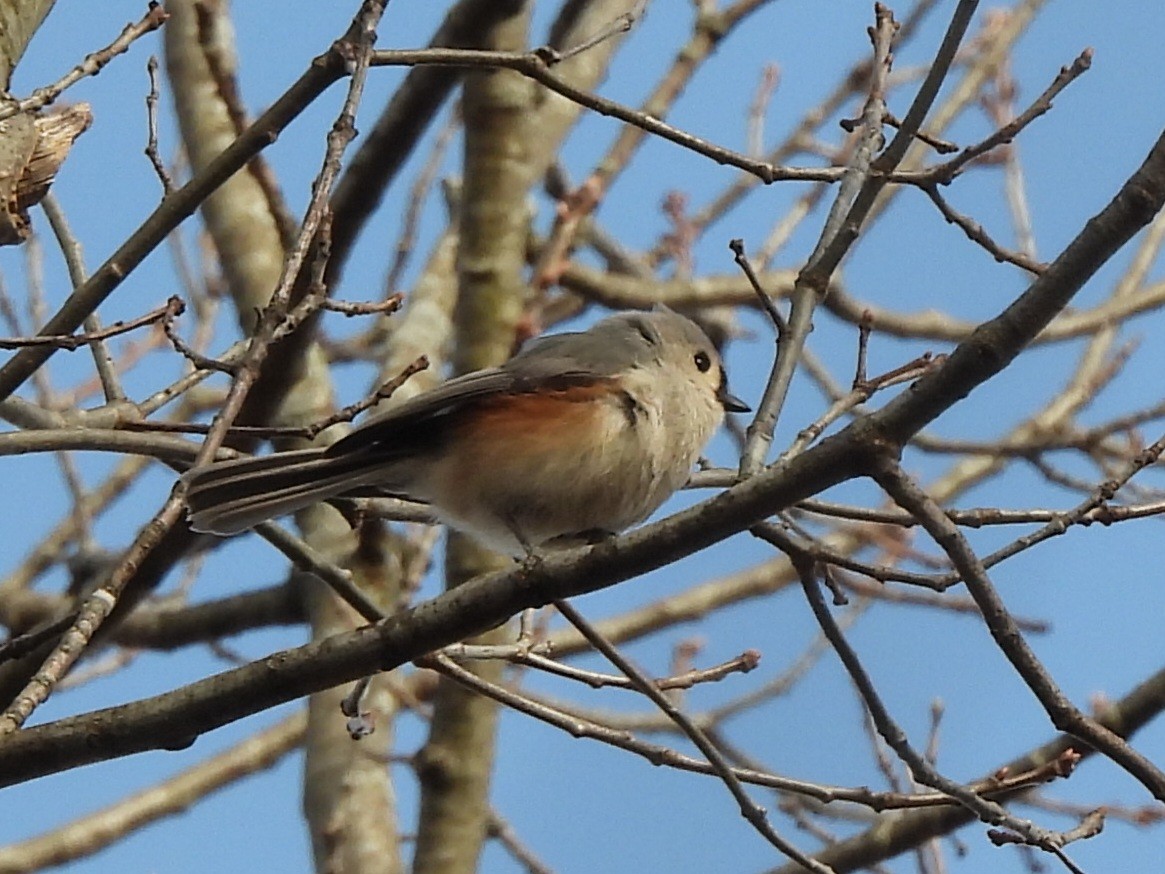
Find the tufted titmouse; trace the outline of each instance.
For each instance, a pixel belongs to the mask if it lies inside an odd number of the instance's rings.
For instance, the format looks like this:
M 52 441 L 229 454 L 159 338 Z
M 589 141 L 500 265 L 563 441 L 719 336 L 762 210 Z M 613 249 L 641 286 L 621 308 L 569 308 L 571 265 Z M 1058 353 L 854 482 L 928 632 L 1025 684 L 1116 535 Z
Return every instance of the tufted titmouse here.
M 750 409 L 729 392 L 718 352 L 696 323 L 661 306 L 650 312 L 630 312 L 606 318 L 585 331 L 539 337 L 504 365 L 457 377 L 365 423 L 331 446 L 221 462 L 188 471 L 184 476 L 192 529 L 229 536 L 263 521 L 338 496 L 399 496 L 429 502 L 440 519 L 496 550 L 521 557 L 537 546 L 587 542 L 622 530 L 646 518 L 688 480 L 694 462 L 723 419 L 724 411 L 744 412 Z

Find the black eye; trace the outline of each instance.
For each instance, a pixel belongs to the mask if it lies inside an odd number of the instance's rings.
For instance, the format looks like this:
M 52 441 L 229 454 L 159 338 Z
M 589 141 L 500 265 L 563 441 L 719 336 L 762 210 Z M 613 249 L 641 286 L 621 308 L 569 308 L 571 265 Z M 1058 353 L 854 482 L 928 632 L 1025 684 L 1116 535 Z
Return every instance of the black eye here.
M 706 372 L 710 369 L 712 362 L 710 356 L 704 351 L 698 351 L 694 357 L 694 361 L 698 369 L 702 372 Z

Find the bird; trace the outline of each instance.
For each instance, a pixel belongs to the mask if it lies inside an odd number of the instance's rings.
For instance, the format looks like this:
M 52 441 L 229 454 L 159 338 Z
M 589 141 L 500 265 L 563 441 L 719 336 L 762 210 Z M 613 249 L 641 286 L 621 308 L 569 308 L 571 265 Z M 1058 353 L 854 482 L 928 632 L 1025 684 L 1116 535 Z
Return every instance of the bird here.
M 331 445 L 217 462 L 190 469 L 182 476 L 190 524 L 194 531 L 228 536 L 320 501 L 346 497 L 400 497 L 427 502 L 440 520 L 494 550 L 520 558 L 537 550 L 597 542 L 643 521 L 689 479 L 693 466 L 728 412 L 747 412 L 750 407 L 730 392 L 718 349 L 696 323 L 662 305 L 648 311 L 629 311 L 606 317 L 584 331 L 545 335 L 532 341 L 503 365 L 460 375 L 367 421 Z

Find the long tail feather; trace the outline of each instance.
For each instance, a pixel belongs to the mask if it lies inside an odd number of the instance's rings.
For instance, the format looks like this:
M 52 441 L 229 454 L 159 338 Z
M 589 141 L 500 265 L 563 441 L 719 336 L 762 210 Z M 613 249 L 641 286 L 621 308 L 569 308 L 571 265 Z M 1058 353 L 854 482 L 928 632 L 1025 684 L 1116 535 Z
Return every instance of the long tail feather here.
M 244 531 L 263 521 L 294 512 L 315 503 L 344 494 L 370 482 L 387 482 L 392 465 L 376 465 L 358 454 L 347 454 L 328 458 L 322 449 L 309 449 L 221 462 L 188 471 L 183 477 L 187 487 L 186 499 L 191 527 L 198 532 L 231 535 Z

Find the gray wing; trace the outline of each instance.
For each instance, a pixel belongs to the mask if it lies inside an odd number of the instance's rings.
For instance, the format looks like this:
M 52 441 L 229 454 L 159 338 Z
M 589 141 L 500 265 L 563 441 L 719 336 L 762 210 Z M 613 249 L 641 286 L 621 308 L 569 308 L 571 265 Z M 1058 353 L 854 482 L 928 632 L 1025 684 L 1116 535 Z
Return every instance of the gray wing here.
M 646 349 L 659 341 L 649 325 L 643 326 L 643 314 L 635 313 L 609 318 L 584 332 L 549 335 L 533 340 L 504 365 L 457 377 L 430 391 L 417 396 L 358 427 L 326 450 L 329 457 L 372 448 L 379 454 L 409 454 L 440 445 L 449 433 L 457 411 L 505 394 L 520 394 L 536 390 L 562 391 L 591 385 L 623 369 Z
M 487 403 L 500 395 L 526 393 L 539 388 L 561 390 L 593 384 L 599 377 L 591 371 L 574 365 L 557 350 L 541 349 L 546 344 L 541 343 L 502 366 L 474 372 L 450 380 L 438 387 L 415 397 L 358 427 L 326 450 L 329 457 L 374 447 L 392 454 L 410 454 L 420 449 L 439 446 L 448 434 L 456 412 L 471 406 Z

